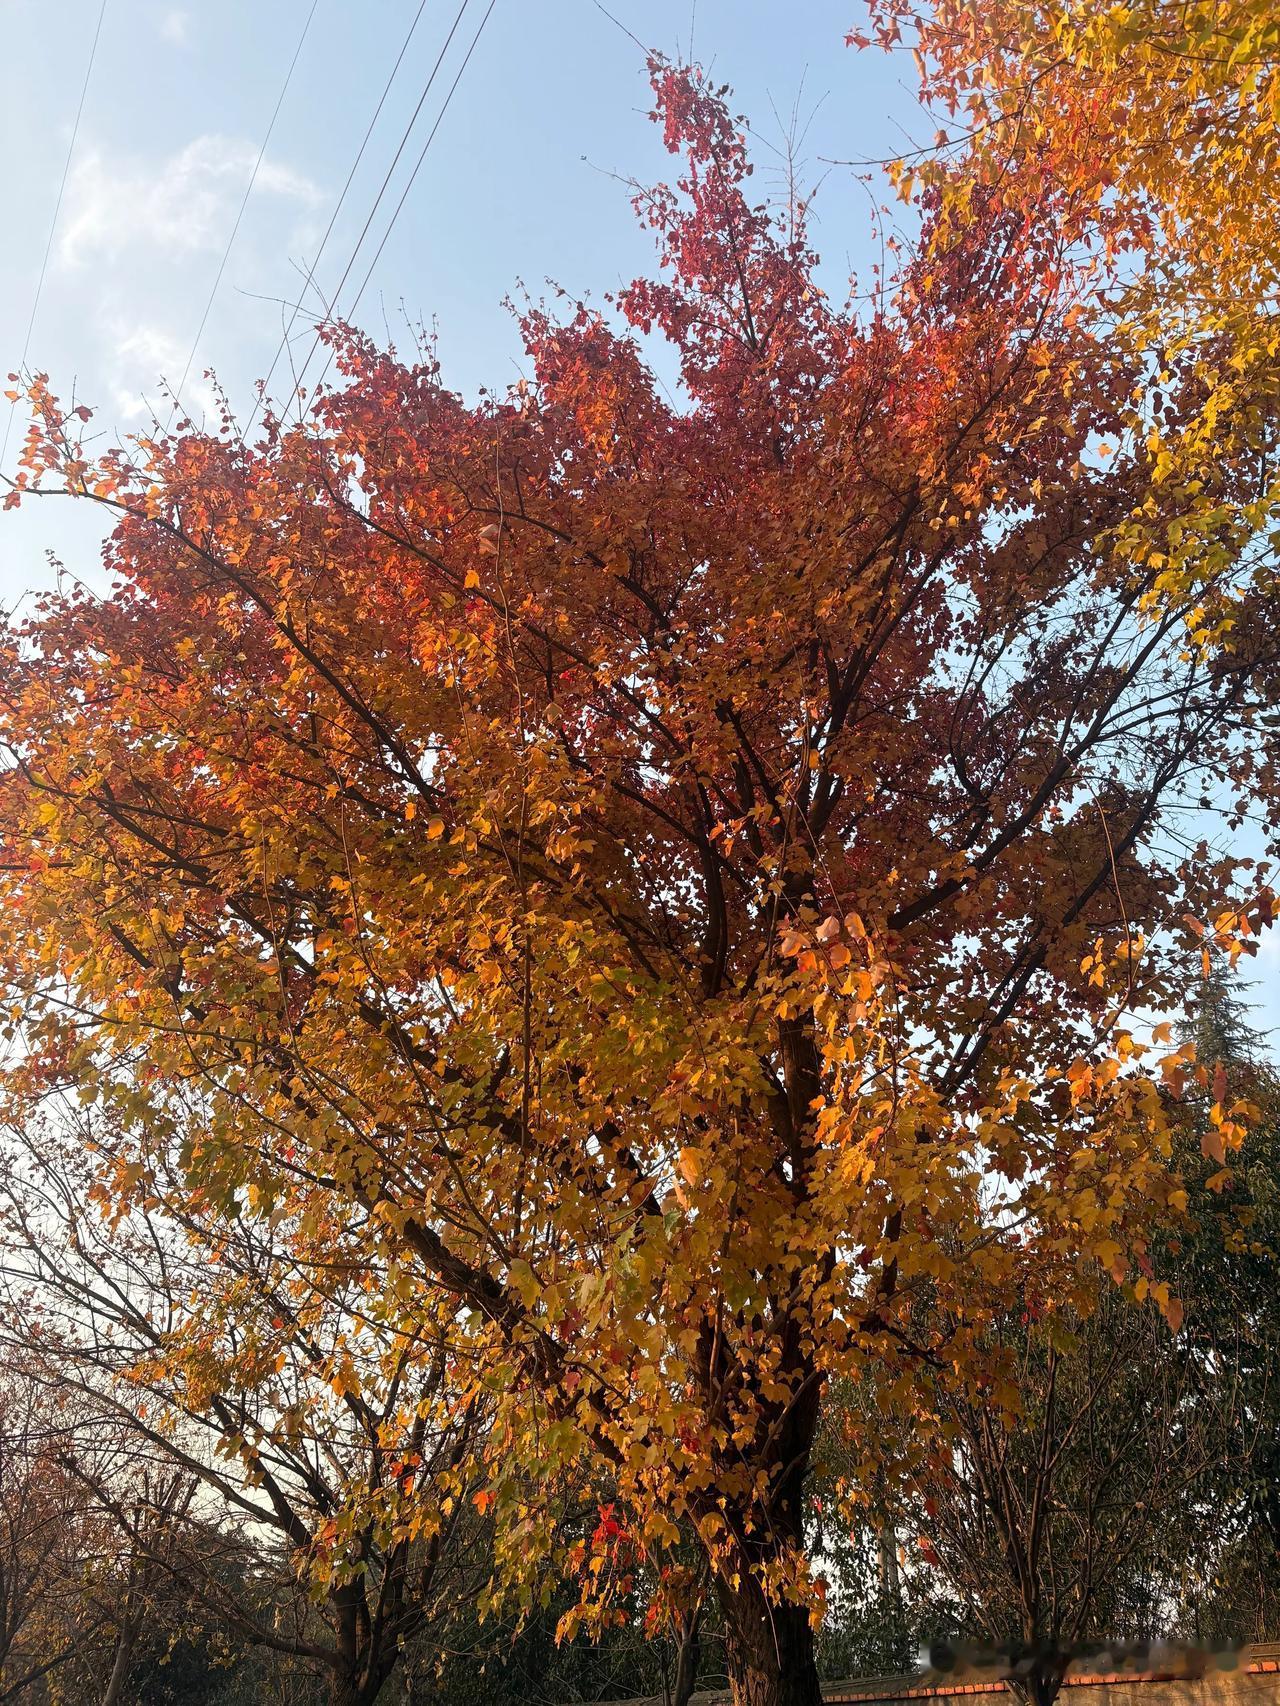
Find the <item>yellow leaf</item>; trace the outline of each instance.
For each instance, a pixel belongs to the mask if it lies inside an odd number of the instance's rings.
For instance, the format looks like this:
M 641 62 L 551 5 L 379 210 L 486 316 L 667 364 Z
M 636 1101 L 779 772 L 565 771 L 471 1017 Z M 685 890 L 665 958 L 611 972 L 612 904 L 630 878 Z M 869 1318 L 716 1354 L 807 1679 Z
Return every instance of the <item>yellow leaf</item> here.
M 682 1148 L 679 1154 L 677 1166 L 681 1177 L 691 1186 L 696 1186 L 702 1175 L 702 1160 L 697 1150 L 690 1148 Z

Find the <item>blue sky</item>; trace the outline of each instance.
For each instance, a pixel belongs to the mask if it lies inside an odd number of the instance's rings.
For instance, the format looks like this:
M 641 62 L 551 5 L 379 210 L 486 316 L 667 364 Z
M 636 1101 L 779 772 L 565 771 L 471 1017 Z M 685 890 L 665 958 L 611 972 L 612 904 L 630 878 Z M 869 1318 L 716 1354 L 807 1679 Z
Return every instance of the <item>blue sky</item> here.
M 550 278 L 576 294 L 599 295 L 648 266 L 652 252 L 618 176 L 655 180 L 671 170 L 651 124 L 642 53 L 626 31 L 670 53 L 689 49 L 729 84 L 757 132 L 762 191 L 793 111 L 807 128 L 800 154 L 806 185 L 822 181 L 815 224 L 834 288 L 872 262 L 868 193 L 851 172 L 825 161 L 891 153 L 920 125 L 909 89 L 911 65 L 842 45 L 862 0 L 612 0 L 613 21 L 591 0 L 499 0 L 380 260 L 356 318 L 375 334 L 404 340 L 406 319 L 436 324 L 447 381 L 466 392 L 515 378 L 518 344 L 502 298 L 521 280 L 536 295 Z M 165 378 L 178 381 L 311 0 L 110 0 L 28 356 L 65 398 L 73 387 L 110 432 L 137 428 Z M 320 0 L 183 392 L 196 414 L 209 397 L 199 374 L 212 365 L 242 414 L 252 408 L 254 380 L 267 372 L 281 335 L 281 299 L 295 300 L 419 0 Z M 6 263 L 0 273 L 0 351 L 6 371 L 17 366 L 100 1 L 0 0 L 5 64 L 4 157 L 23 165 L 8 177 Z M 333 292 L 457 8 L 455 0 L 429 0 L 316 276 L 325 293 Z M 47 581 L 46 548 L 83 573 L 95 558 L 93 518 L 48 503 L 0 518 L 0 599 Z M 486 4 L 473 0 L 339 305 L 346 309 Z

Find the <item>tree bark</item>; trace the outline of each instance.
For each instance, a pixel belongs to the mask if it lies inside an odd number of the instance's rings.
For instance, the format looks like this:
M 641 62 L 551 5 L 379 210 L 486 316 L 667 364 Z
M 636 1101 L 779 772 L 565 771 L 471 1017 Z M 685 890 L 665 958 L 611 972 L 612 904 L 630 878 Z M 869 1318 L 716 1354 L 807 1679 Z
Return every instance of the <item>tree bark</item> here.
M 366 1706 L 370 1697 L 363 1683 L 357 1678 L 342 1670 L 335 1670 L 330 1676 L 328 1695 L 329 1706 Z
M 380 1665 L 372 1671 L 366 1670 L 354 1675 L 342 1669 L 335 1669 L 330 1673 L 328 1693 L 329 1706 L 372 1706 L 396 1667 L 393 1663 Z
M 116 1646 L 113 1664 L 105 1692 L 102 1697 L 102 1706 L 118 1706 L 124 1697 L 124 1688 L 131 1667 L 135 1638 L 135 1630 L 127 1620 L 120 1631 Z
M 726 1623 L 728 1667 L 733 1706 L 821 1706 L 822 1698 L 815 1661 L 812 1627 L 807 1609 L 787 1603 L 771 1605 L 757 1585 L 745 1583 L 735 1591 L 729 1584 L 719 1583 L 717 1594 Z
M 678 1646 L 675 1674 L 670 1696 L 671 1706 L 687 1706 L 696 1688 L 701 1654 L 701 1643 L 699 1638 L 701 1613 L 696 1611 Z
M 1030 1663 L 1007 1678 L 1006 1685 L 1009 1691 L 1022 1706 L 1053 1706 L 1061 1687 L 1069 1661 L 1068 1654 L 1055 1649 L 1036 1654 Z

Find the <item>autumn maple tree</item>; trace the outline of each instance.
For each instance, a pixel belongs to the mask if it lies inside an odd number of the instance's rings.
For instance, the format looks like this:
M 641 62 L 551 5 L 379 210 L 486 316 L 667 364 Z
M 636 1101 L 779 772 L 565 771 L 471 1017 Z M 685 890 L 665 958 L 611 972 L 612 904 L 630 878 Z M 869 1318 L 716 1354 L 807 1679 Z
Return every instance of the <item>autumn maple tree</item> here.
M 1125 549 L 1158 570 L 1160 586 L 1180 594 L 1196 581 L 1203 537 L 1223 527 L 1223 494 L 1206 473 L 1229 445 L 1268 442 L 1275 429 L 1280 292 L 1280 21 L 1271 0 L 1140 0 L 1105 6 L 1086 0 L 996 0 L 980 6 L 941 0 L 921 8 L 902 0 L 867 0 L 867 22 L 849 40 L 913 52 L 923 101 L 940 126 L 932 139 L 892 163 L 891 172 L 907 198 L 927 184 L 945 210 L 935 229 L 972 217 L 975 197 L 995 183 L 1006 201 L 1034 213 L 1047 178 L 1057 187 L 1061 228 L 1096 257 L 1089 298 L 1100 325 L 1156 378 L 1173 367 L 1195 375 L 1196 401 L 1166 418 L 1148 390 L 1131 411 L 1130 426 L 1150 439 L 1159 501 L 1136 508 L 1125 525 Z M 1237 545 L 1273 516 L 1278 496 L 1274 470 L 1263 461 L 1254 485 L 1235 500 Z M 1209 590 L 1195 621 L 1208 627 L 1233 615 Z
M 12 629 L 0 660 L 4 847 L 0 952 L 16 1046 L 6 1085 L 14 1120 L 53 1086 L 98 1099 L 116 1136 L 104 1175 L 119 1202 L 146 1202 L 156 1172 L 177 1173 L 204 1211 L 268 1220 L 301 1268 L 327 1262 L 335 1217 L 359 1216 L 377 1327 L 411 1346 L 445 1322 L 455 1402 L 493 1410 L 477 1504 L 498 1530 L 497 1594 L 518 1588 L 551 1536 L 539 1488 L 597 1474 L 612 1506 L 572 1552 L 583 1590 L 567 1628 L 609 1615 L 604 1584 L 649 1561 L 674 1597 L 694 1571 L 661 1573 L 681 1547 L 699 1547 L 725 1627 L 737 1706 L 813 1706 L 823 1582 L 805 1547 L 807 1469 L 828 1382 L 874 1379 L 883 1406 L 909 1409 L 921 1367 L 1016 1403 L 1014 1370 L 989 1352 L 992 1323 L 1034 1272 L 1036 1292 L 1082 1304 L 1097 1284 L 1143 1282 L 1149 1206 L 1173 1198 L 1170 1103 L 1195 1061 L 1148 1018 L 1177 1007 L 1210 948 L 1237 955 L 1272 916 L 1264 872 L 1203 843 L 1194 813 L 1209 784 L 1241 811 L 1273 804 L 1277 778 L 1265 746 L 1280 664 L 1266 497 L 1277 470 L 1270 422 L 1257 410 L 1219 445 L 1194 494 L 1163 478 L 1160 437 L 1203 415 L 1195 347 L 1156 365 L 1107 329 L 1074 183 L 984 176 L 920 189 L 921 241 L 882 294 L 838 304 L 824 289 L 801 205 L 774 213 L 754 201 L 743 131 L 701 75 L 654 61 L 657 110 L 679 179 L 637 198 L 663 263 L 604 310 L 525 313 L 526 380 L 475 402 L 352 331 L 330 332 L 342 377 L 293 423 L 270 412 L 257 440 L 183 425 L 100 455 L 41 380 L 17 498 L 66 490 L 113 513 L 104 597 L 67 583 Z M 1184 537 L 1176 567 L 1131 547 L 1134 516 Z M 1205 1140 L 1224 1161 L 1248 1114 L 1222 1091 Z M 668 341 L 683 390 L 673 401 L 643 359 L 641 334 Z

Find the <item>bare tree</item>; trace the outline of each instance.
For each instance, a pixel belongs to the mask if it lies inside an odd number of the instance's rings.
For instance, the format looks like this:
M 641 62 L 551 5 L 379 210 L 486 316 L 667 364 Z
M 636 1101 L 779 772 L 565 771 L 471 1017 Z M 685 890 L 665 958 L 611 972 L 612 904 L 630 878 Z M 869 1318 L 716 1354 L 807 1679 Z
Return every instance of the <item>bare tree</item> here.
M 48 1393 L 6 1371 L 0 1378 L 0 1701 L 37 1698 L 45 1682 L 71 1661 L 99 1648 L 108 1637 L 112 1611 L 91 1590 L 86 1567 L 100 1541 L 91 1504 L 75 1477 L 67 1472 L 63 1459 L 69 1424 Z
M 930 1385 L 932 1448 L 917 1452 L 907 1471 L 908 1496 L 898 1520 L 920 1536 L 913 1586 L 919 1615 L 1010 1652 L 1009 1686 L 1030 1706 L 1050 1706 L 1077 1647 L 1095 1640 L 1152 1640 L 1177 1619 L 1177 1582 L 1164 1575 L 1170 1525 L 1204 1519 L 1209 1480 L 1231 1438 L 1235 1396 L 1229 1380 L 1207 1395 L 1155 1307 L 1137 1308 L 1113 1290 L 1102 1290 L 1095 1313 L 1087 1319 L 1040 1318 L 1036 1301 L 992 1329 L 1006 1352 L 1008 1383 L 960 1389 L 941 1375 Z
M 144 1470 L 126 1496 L 123 1491 L 101 1496 L 107 1483 L 100 1472 L 87 1471 L 74 1451 L 64 1458 L 64 1466 L 92 1497 L 94 1510 L 110 1518 L 118 1509 L 130 1512 L 127 1524 L 103 1524 L 115 1546 L 116 1591 L 106 1612 L 115 1631 L 110 1666 L 99 1706 L 121 1706 L 140 1644 L 161 1622 L 162 1608 L 188 1597 L 173 1590 L 182 1578 L 176 1569 L 183 1526 L 198 1484 L 194 1477 L 162 1467 L 158 1474 Z
M 126 1557 L 123 1607 L 115 1621 L 114 1680 L 103 1706 L 120 1699 L 147 1606 L 163 1578 L 243 1641 L 304 1660 L 324 1675 L 334 1706 L 371 1706 L 409 1641 L 440 1625 L 478 1586 L 486 1554 L 483 1521 L 471 1501 L 468 1465 L 484 1412 L 479 1394 L 459 1395 L 448 1339 L 425 1320 L 392 1319 L 370 1299 L 368 1257 L 349 1246 L 361 1229 L 335 1227 L 330 1264 L 305 1273 L 272 1243 L 270 1218 L 219 1212 L 202 1219 L 172 1210 L 160 1179 L 145 1209 L 108 1219 L 93 1206 L 98 1169 L 83 1128 L 73 1134 L 14 1132 L 0 1195 L 5 1229 L 0 1326 L 9 1355 L 43 1393 L 73 1395 L 88 1431 L 125 1432 L 130 1463 L 124 1479 L 68 1449 L 61 1471 L 114 1526 Z

